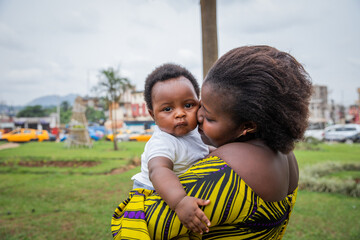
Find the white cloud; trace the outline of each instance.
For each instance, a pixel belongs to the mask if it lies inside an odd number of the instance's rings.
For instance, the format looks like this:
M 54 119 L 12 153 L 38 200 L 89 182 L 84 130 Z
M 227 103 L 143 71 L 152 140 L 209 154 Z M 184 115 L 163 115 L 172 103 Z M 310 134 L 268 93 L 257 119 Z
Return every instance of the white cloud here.
M 139 0 L 131 1 L 121 0 L 89 1 L 56 0 L 52 1 L 40 0 L 31 1 L 20 0 L 16 1 L 0 1 L 0 99 L 12 104 L 25 104 L 34 98 L 49 94 L 67 94 L 71 93 L 88 94 L 90 88 L 97 83 L 99 71 L 104 68 L 120 66 L 120 71 L 123 76 L 127 77 L 141 90 L 147 75 L 157 66 L 166 62 L 175 62 L 188 68 L 201 83 L 202 75 L 202 61 L 200 7 L 199 0 L 180 0 L 176 1 L 156 0 Z M 360 20 L 360 2 L 356 0 L 305 0 L 301 1 L 289 0 L 217 0 L 217 10 L 219 57 L 230 49 L 243 45 L 266 44 L 291 53 L 303 64 L 312 77 L 315 84 L 326 84 L 332 92 L 331 96 L 335 101 L 350 104 L 357 100 L 356 88 L 360 86 L 359 80 L 360 46 L 360 29 L 357 25 Z

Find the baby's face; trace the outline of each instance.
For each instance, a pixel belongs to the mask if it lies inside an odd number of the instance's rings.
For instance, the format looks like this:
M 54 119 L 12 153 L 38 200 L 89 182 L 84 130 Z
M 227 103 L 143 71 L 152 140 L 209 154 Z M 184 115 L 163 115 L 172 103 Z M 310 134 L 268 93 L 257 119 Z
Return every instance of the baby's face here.
M 152 102 L 153 110 L 149 111 L 159 128 L 163 131 L 175 136 L 183 136 L 197 127 L 197 111 L 199 107 L 199 102 L 194 88 L 190 81 L 186 78 L 181 76 L 182 77 L 167 80 L 162 82 L 157 82 L 152 89 Z

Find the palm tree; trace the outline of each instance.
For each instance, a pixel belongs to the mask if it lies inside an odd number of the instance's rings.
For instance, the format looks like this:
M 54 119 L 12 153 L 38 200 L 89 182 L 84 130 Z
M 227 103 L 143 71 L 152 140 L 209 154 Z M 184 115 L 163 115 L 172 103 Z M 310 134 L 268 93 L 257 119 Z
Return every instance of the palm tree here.
M 115 70 L 114 68 L 110 67 L 106 70 L 101 70 L 100 73 L 98 85 L 95 88 L 96 91 L 100 92 L 103 96 L 108 106 L 111 106 L 112 104 L 119 103 L 122 96 L 126 90 L 133 88 L 133 87 L 129 79 L 121 76 L 119 73 L 119 69 Z M 113 141 L 114 143 L 114 150 L 118 150 L 117 141 L 115 136 L 116 132 L 117 122 L 116 114 L 112 114 L 112 131 L 114 135 Z
M 217 29 L 216 16 L 216 0 L 200 0 L 201 10 L 202 34 L 202 39 L 203 61 L 203 79 L 211 67 L 218 57 Z

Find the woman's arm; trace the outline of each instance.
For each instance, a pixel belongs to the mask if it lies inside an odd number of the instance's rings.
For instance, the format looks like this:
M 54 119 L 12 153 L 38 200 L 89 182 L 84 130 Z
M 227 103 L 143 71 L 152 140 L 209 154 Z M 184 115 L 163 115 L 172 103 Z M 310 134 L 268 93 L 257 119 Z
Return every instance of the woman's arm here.
M 183 187 L 178 178 L 173 171 L 173 162 L 169 159 L 165 157 L 154 157 L 148 163 L 149 177 L 155 189 L 172 210 L 176 212 L 180 220 L 185 227 L 191 231 L 201 233 L 210 231 L 207 226 L 210 226 L 210 222 L 199 206 L 209 205 L 210 201 L 209 201 L 187 196 Z

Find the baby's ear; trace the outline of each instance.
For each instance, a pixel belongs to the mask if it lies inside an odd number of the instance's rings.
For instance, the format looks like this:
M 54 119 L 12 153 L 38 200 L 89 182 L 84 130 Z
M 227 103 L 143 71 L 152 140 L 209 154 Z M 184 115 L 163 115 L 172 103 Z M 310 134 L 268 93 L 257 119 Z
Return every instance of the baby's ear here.
M 155 121 L 153 111 L 149 109 L 148 108 L 148 112 Z

